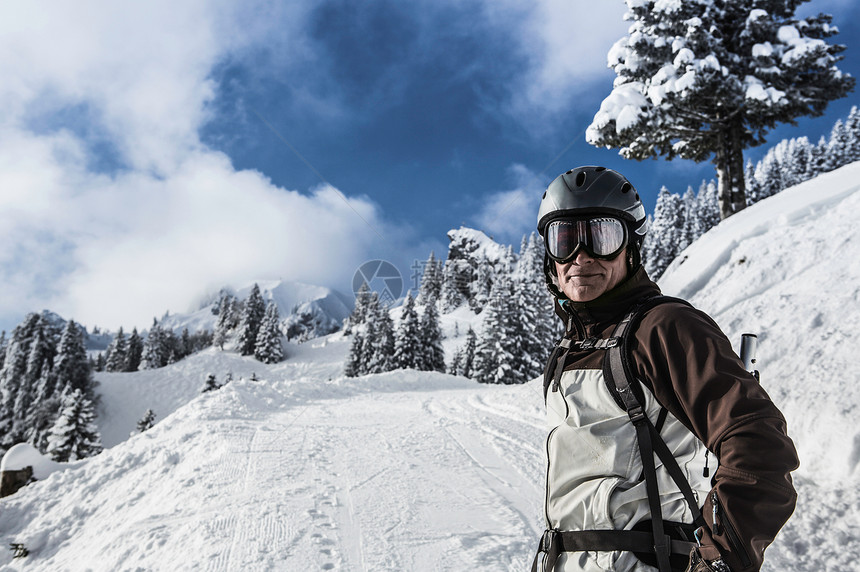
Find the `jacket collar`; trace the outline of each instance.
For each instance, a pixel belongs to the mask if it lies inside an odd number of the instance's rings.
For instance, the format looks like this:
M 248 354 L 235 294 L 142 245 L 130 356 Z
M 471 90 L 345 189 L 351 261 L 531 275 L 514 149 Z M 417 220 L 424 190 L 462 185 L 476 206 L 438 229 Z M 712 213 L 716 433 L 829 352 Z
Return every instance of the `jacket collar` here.
M 578 303 L 566 299 L 556 300 L 555 309 L 557 315 L 567 324 L 570 314 L 585 327 L 595 324 L 609 322 L 627 312 L 633 305 L 642 300 L 660 294 L 660 290 L 656 283 L 650 280 L 644 268 L 640 266 L 634 273 L 613 289 L 590 302 Z

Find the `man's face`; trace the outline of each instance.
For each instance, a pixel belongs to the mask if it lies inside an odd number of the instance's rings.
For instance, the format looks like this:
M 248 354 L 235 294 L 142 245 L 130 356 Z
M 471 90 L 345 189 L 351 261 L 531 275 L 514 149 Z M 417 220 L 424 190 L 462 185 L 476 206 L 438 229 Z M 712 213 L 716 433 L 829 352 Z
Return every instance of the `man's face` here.
M 566 263 L 555 262 L 556 270 L 561 290 L 572 302 L 589 302 L 614 288 L 623 281 L 627 274 L 626 253 L 627 247 L 614 260 L 605 260 L 592 258 L 581 248 L 574 259 Z

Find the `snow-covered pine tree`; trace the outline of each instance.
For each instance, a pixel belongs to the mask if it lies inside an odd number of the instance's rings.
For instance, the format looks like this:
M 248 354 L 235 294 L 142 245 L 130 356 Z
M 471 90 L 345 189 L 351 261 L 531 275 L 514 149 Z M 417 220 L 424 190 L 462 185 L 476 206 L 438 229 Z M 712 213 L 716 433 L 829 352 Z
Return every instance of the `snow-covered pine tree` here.
M 853 155 L 853 150 L 849 150 L 850 140 L 849 133 L 844 123 L 841 119 L 837 119 L 831 131 L 827 146 L 826 161 L 825 167 L 826 171 L 832 171 L 848 163 L 848 158 Z
M 344 375 L 348 377 L 355 377 L 362 375 L 363 365 L 365 362 L 363 358 L 362 351 L 364 347 L 364 333 L 360 330 L 354 330 L 347 358 L 345 362 Z
M 269 364 L 276 363 L 283 360 L 282 334 L 280 324 L 280 319 L 277 306 L 274 301 L 270 301 L 267 306 L 264 317 L 258 331 L 258 335 L 255 344 L 255 348 L 254 355 L 257 360 Z
M 470 285 L 470 295 L 468 300 L 470 307 L 474 313 L 479 314 L 482 312 L 487 304 L 494 281 L 494 271 L 490 261 L 482 257 L 477 261 L 477 268 L 475 278 Z
M 848 150 L 846 159 L 848 163 L 854 162 L 860 160 L 860 109 L 856 106 L 852 106 L 845 124 L 847 132 L 847 146 Z
M 379 303 L 378 295 L 374 295 L 367 307 L 365 345 L 363 350 L 365 362 L 364 373 L 379 373 L 396 369 L 394 358 L 395 350 L 395 341 L 394 326 L 387 307 Z
M 213 335 L 213 345 L 222 350 L 224 345 L 228 339 L 231 332 L 235 329 L 239 322 L 240 318 L 237 299 L 233 295 L 223 291 L 218 306 L 218 314 Z
M 238 345 L 241 355 L 253 355 L 256 341 L 260 325 L 265 314 L 266 306 L 261 294 L 258 284 L 255 283 L 246 301 L 240 325 L 240 330 L 238 340 Z
M 457 270 L 457 266 L 456 261 L 446 260 L 443 267 L 442 274 L 442 285 L 440 291 L 440 298 L 441 312 L 446 313 L 451 312 L 460 306 L 465 302 L 466 297 L 463 293 L 468 283 L 463 280 L 463 274 Z
M 416 369 L 423 354 L 420 340 L 419 321 L 411 291 L 406 296 L 395 332 L 394 362 L 395 368 Z
M 141 363 L 143 352 L 143 342 L 135 326 L 130 336 L 129 336 L 127 352 L 127 359 L 123 371 L 132 372 L 137 371 Z
M 187 327 L 184 327 L 178 340 L 176 354 L 177 360 L 183 359 L 194 352 L 194 343 Z
M 628 0 L 629 35 L 616 42 L 608 54 L 608 64 L 617 75 L 612 92 L 603 102 L 585 136 L 593 146 L 617 147 L 625 158 L 640 160 L 661 155 L 701 161 L 712 157 L 718 174 L 720 213 L 723 219 L 745 207 L 743 149 L 763 144 L 765 134 L 779 122 L 794 123 L 799 116 L 821 116 L 830 101 L 843 97 L 854 88 L 855 79 L 835 67 L 845 46 L 825 42 L 839 32 L 825 13 L 796 20 L 794 13 L 803 0 L 787 2 L 780 0 L 721 0 L 674 2 L 655 0 Z
M 513 366 L 515 361 L 511 351 L 516 346 L 511 325 L 514 318 L 511 313 L 512 295 L 510 279 L 506 276 L 499 276 L 491 291 L 489 303 L 486 308 L 482 331 L 476 348 L 472 378 L 481 383 L 496 384 L 513 384 L 523 381 L 517 378 L 518 373 Z
M 520 283 L 516 289 L 520 297 L 518 304 L 522 309 L 520 321 L 526 328 L 528 339 L 526 350 L 528 358 L 524 358 L 523 362 L 532 364 L 522 370 L 528 380 L 539 374 L 558 338 L 558 328 L 554 310 L 554 301 L 546 286 L 543 270 L 545 248 L 542 237 L 533 231 L 529 236 L 520 254 L 516 274 Z
M 137 422 L 136 429 L 139 434 L 153 427 L 155 423 L 156 416 L 152 409 L 147 409 L 143 417 Z
M 454 352 L 452 358 L 450 362 L 447 366 L 446 371 L 448 374 L 458 376 L 460 371 L 462 367 L 462 357 L 463 347 L 457 347 Z
M 153 323 L 144 341 L 140 369 L 154 369 L 162 367 L 167 363 L 169 356 L 164 354 L 165 345 L 163 340 L 164 336 L 164 331 L 154 317 Z
M 87 400 L 92 400 L 94 396 L 94 382 L 87 358 L 85 343 L 83 337 L 83 331 L 73 320 L 69 320 L 62 332 L 55 361 L 53 373 L 55 377 L 54 392 L 59 395 L 67 395 L 79 389 Z
M 355 295 L 355 300 L 354 307 L 351 313 L 346 319 L 344 323 L 344 334 L 348 335 L 352 334 L 354 328 L 359 325 L 364 323 L 366 319 L 367 309 L 368 304 L 372 295 L 369 285 L 365 280 L 361 285 Z
M 474 371 L 473 368 L 477 343 L 477 335 L 470 325 L 466 335 L 466 340 L 461 351 L 461 359 L 458 370 L 458 375 L 472 379 Z
M 117 334 L 108 346 L 106 354 L 105 370 L 111 372 L 121 372 L 126 371 L 128 356 L 128 345 L 122 327 L 120 327 Z
M 21 382 L 14 403 L 14 413 L 16 420 L 20 423 L 25 433 L 29 434 L 30 428 L 30 416 L 32 412 L 32 405 L 38 404 L 39 400 L 49 397 L 52 392 L 54 376 L 52 376 L 56 351 L 55 343 L 47 321 L 44 316 L 40 316 L 30 338 L 29 345 L 29 350 L 24 378 Z
M 419 292 L 416 301 L 421 304 L 427 304 L 427 299 L 438 300 L 440 296 L 443 282 L 443 270 L 441 262 L 436 260 L 434 253 L 431 251 L 430 255 L 424 266 L 419 288 Z
M 343 368 L 343 374 L 348 377 L 357 377 L 362 374 L 363 364 L 365 363 L 361 352 L 364 347 L 364 333 L 360 330 L 353 330 L 352 335 L 352 340 L 349 344 L 349 352 L 346 357 L 346 361 Z
M 696 231 L 692 236 L 694 240 L 715 226 L 720 223 L 719 209 L 717 195 L 717 184 L 713 179 L 707 182 L 703 181 L 699 188 L 696 197 L 697 206 L 695 219 L 696 227 Z
M 425 371 L 432 371 L 445 372 L 445 366 L 444 351 L 442 345 L 442 335 L 436 301 L 429 292 L 425 298 L 425 307 L 419 325 L 421 351 L 423 355 L 418 368 Z
M 652 222 L 649 226 L 649 231 L 643 246 L 643 262 L 650 277 L 656 281 L 671 262 L 680 251 L 678 247 L 682 239 L 683 225 L 683 206 L 681 197 L 668 191 L 667 187 L 662 187 L 658 195 Z
M 807 178 L 810 179 L 828 171 L 827 150 L 827 141 L 824 136 L 821 136 L 817 144 L 812 146 L 810 152 L 810 156 L 808 164 Z
M 811 145 L 807 137 L 803 136 L 797 138 L 793 138 L 788 141 L 785 157 L 783 161 L 785 188 L 797 185 L 807 180 L 808 165 Z M 847 155 L 853 154 L 853 150 L 847 149 Z
M 774 148 L 770 149 L 759 163 L 756 170 L 756 178 L 758 182 L 759 193 L 758 200 L 762 200 L 766 198 L 774 195 L 786 188 L 783 176 L 783 169 L 780 160 Z
M 66 462 L 90 457 L 101 452 L 102 448 L 100 434 L 94 422 L 95 416 L 93 402 L 79 389 L 74 389 L 64 395 L 60 413 L 50 432 L 47 451 L 53 460 L 59 462 Z

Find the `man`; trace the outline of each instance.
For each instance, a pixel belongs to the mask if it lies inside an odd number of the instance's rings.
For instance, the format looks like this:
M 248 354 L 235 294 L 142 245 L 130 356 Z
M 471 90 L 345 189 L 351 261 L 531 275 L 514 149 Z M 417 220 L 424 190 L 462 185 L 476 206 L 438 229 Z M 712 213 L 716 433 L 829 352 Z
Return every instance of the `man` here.
M 556 311 L 566 324 L 565 337 L 547 364 L 544 387 L 550 431 L 546 445 L 548 459 L 545 514 L 547 525 L 533 569 L 542 564 L 546 571 L 756 571 L 761 567 L 764 551 L 794 510 L 796 496 L 789 473 L 798 467 L 798 458 L 781 413 L 733 351 L 728 339 L 708 316 L 677 299 L 659 299 L 660 291 L 642 268 L 640 253 L 646 230 L 645 210 L 635 189 L 622 174 L 600 167 L 579 167 L 561 175 L 548 186 L 539 208 L 538 229 L 545 241 L 545 277 L 556 302 Z M 627 338 L 618 337 L 629 327 Z

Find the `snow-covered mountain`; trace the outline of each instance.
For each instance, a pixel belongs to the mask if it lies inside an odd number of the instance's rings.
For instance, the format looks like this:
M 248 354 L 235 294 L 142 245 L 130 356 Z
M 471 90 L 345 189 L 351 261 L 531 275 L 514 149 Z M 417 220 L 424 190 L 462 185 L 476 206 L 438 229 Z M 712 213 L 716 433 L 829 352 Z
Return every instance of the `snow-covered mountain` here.
M 282 320 L 284 332 L 292 339 L 304 340 L 329 334 L 338 330 L 351 311 L 353 303 L 351 298 L 333 289 L 298 282 L 276 281 L 257 282 L 264 300 L 275 302 Z M 226 292 L 235 296 L 241 300 L 247 299 L 254 284 L 249 284 L 237 289 L 224 288 L 217 293 L 206 296 L 195 311 L 187 313 L 167 314 L 159 321 L 163 328 L 173 330 L 177 335 L 186 327 L 190 333 L 214 329 L 218 311 L 217 306 L 221 292 Z
M 15 560 L 11 551 L 0 553 L 0 570 L 452 570 L 527 570 L 543 521 L 545 427 L 540 380 L 517 386 L 480 386 L 468 380 L 437 373 L 402 371 L 346 379 L 341 372 L 350 339 L 338 333 L 291 347 L 287 362 L 269 365 L 213 348 L 156 371 L 98 374 L 102 399 L 100 426 L 109 449 L 0 500 L 0 546 L 23 542 L 30 554 Z M 754 205 L 705 234 L 667 271 L 661 283 L 666 293 L 685 296 L 712 315 L 735 343 L 747 331 L 758 333 L 761 383 L 785 413 L 803 462 L 795 477 L 800 495 L 798 509 L 767 554 L 764 571 L 857 571 L 860 560 L 860 435 L 855 420 L 860 401 L 860 368 L 851 349 L 860 325 L 860 232 L 852 214 L 860 207 L 859 162 L 827 174 Z M 462 332 L 479 319 L 465 309 L 442 317 L 447 333 Z M 155 428 L 126 440 L 130 428 L 150 406 L 159 417 Z M 222 380 L 227 371 L 237 380 L 217 391 L 200 395 L 199 388 L 210 371 Z M 445 341 L 448 356 L 457 339 Z

